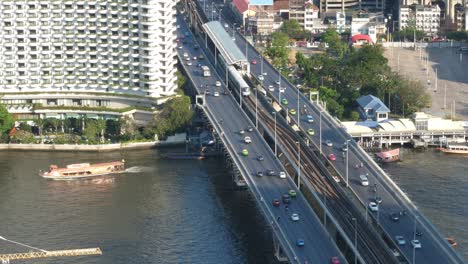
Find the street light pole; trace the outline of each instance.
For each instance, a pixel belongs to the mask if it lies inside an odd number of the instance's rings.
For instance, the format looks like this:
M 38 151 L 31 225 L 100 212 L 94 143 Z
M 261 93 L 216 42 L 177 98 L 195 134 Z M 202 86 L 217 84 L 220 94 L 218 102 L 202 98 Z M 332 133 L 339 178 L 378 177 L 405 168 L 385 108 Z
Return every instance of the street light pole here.
M 320 137 L 319 142 L 320 153 L 322 156 L 322 114 L 323 110 L 322 110 L 318 113 L 320 114 L 319 117 L 319 139 Z
M 415 216 L 414 223 L 414 227 L 413 240 L 416 240 L 416 228 L 417 220 L 417 216 Z M 415 264 L 415 253 L 416 253 L 414 245 L 413 246 L 413 256 L 412 263 Z
M 346 187 L 349 187 L 349 174 L 348 176 L 349 172 L 348 174 L 349 169 L 348 162 L 349 164 L 348 159 L 349 147 L 349 143 L 350 139 L 346 140 L 346 151 L 347 149 L 346 154 Z
M 274 152 L 276 157 L 277 153 L 277 140 L 276 142 L 277 135 L 276 137 L 277 133 L 277 125 L 276 112 L 273 112 L 275 122 L 274 123 Z
M 258 128 L 258 94 L 257 96 L 258 92 L 258 88 L 256 88 L 255 91 L 255 118 L 256 128 Z
M 355 237 L 354 236 L 355 240 L 354 242 L 355 250 L 355 257 L 354 262 L 355 264 L 359 263 L 357 261 L 357 219 L 353 217 L 352 220 L 354 221 Z
M 259 56 L 261 60 L 261 73 L 263 76 L 263 58 L 261 54 Z
M 298 114 L 297 123 L 297 124 L 300 129 L 300 104 L 299 99 L 300 91 L 298 87 L 297 94 L 297 116 Z
M 301 145 L 299 141 L 295 142 L 298 144 L 298 190 L 300 190 L 301 180 L 301 147 L 300 147 Z

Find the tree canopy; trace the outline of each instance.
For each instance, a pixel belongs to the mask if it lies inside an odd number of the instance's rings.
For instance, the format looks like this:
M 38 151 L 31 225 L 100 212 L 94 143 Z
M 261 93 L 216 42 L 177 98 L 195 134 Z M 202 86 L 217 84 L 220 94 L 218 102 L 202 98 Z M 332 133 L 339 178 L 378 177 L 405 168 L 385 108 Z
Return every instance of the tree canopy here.
M 280 28 L 280 31 L 288 36 L 289 38 L 299 40 L 305 39 L 309 39 L 311 35 L 310 31 L 306 30 L 295 20 L 287 20 L 285 21 L 284 21 Z
M 322 35 L 322 41 L 328 44 L 328 51 L 335 54 L 338 58 L 343 58 L 344 55 L 349 52 L 348 44 L 345 42 L 341 40 L 341 37 L 336 30 L 336 29 L 332 28 L 328 28 Z
M 5 107 L 1 104 L 0 105 L 0 136 L 8 134 L 9 131 L 12 127 L 14 123 L 14 120 L 12 116 Z
M 279 67 L 285 67 L 287 64 L 288 56 L 290 49 L 288 48 L 289 44 L 289 36 L 282 32 L 275 32 L 271 34 L 272 40 L 271 46 L 266 49 L 266 53 L 271 59 L 274 66 Z

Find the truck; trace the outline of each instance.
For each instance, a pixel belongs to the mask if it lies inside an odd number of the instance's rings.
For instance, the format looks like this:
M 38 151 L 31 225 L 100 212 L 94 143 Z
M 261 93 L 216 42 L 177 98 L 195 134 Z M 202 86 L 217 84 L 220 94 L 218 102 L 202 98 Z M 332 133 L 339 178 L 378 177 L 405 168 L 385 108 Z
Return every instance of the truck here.
M 210 77 L 211 75 L 211 74 L 210 70 L 208 66 L 203 66 L 201 67 L 202 69 L 204 78 L 205 77 Z

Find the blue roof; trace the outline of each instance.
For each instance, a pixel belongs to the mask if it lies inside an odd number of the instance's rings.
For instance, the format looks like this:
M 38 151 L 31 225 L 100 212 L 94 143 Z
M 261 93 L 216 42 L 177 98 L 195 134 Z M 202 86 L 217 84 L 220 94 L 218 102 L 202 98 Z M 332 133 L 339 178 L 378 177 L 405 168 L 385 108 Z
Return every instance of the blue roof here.
M 227 59 L 227 63 L 230 65 L 240 62 L 248 62 L 242 51 L 238 47 L 232 39 L 232 37 L 227 33 L 222 24 L 218 21 L 212 21 L 204 24 L 203 27 L 221 54 L 222 54 L 223 58 Z
M 367 96 L 363 96 L 357 99 L 358 104 L 364 109 L 372 109 L 376 112 L 390 112 L 390 111 L 382 101 L 378 98 L 372 95 L 365 95 Z

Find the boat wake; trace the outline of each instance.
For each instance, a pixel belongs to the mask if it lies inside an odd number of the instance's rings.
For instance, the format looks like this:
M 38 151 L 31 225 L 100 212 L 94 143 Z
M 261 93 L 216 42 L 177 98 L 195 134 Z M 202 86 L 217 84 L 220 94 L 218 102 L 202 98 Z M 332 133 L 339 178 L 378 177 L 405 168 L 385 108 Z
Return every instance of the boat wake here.
M 150 170 L 150 167 L 145 167 L 136 166 L 128 168 L 124 171 L 126 172 L 129 173 L 138 173 L 148 171 Z

